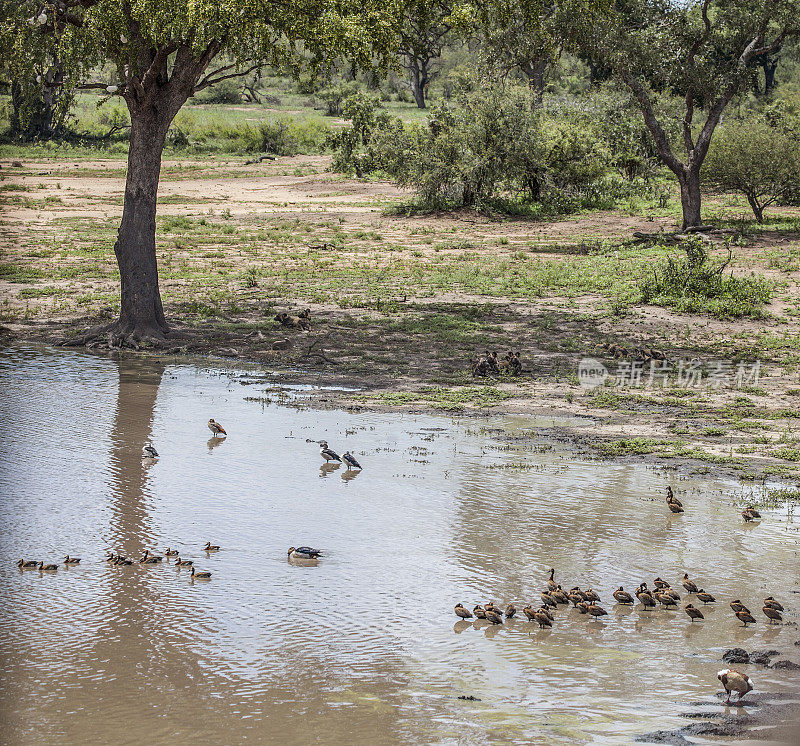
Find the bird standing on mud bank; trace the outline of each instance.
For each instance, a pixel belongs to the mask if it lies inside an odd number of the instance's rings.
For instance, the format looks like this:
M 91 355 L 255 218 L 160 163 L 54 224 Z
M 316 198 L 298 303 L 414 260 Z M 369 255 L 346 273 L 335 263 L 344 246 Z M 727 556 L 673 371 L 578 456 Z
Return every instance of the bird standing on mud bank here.
M 346 451 L 342 456 L 342 460 L 346 465 L 348 470 L 354 469 L 358 470 L 362 470 L 362 468 L 358 461 L 355 459 L 349 451 Z
M 459 602 L 455 607 L 455 611 L 456 615 L 463 619 L 468 619 L 473 618 L 473 614 Z
M 212 431 L 213 436 L 217 437 L 221 434 L 227 436 L 226 430 L 217 422 L 212 418 L 208 422 L 208 428 Z
M 734 669 L 726 669 L 718 672 L 718 678 L 721 682 L 727 694 L 726 704 L 731 705 L 730 699 L 732 691 L 736 691 L 739 695 L 737 700 L 737 704 L 741 702 L 743 696 L 752 691 L 753 687 L 752 683 L 747 675 Z

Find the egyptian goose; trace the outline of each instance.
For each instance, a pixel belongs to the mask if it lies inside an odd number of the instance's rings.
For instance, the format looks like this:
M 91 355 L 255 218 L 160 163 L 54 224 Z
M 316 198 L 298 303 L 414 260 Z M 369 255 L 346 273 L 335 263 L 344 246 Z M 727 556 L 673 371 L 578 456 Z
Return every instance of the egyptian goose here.
M 734 669 L 727 669 L 719 671 L 717 677 L 721 682 L 727 694 L 726 704 L 731 705 L 730 698 L 733 691 L 738 693 L 737 703 L 741 701 L 742 697 L 752 690 L 753 686 L 751 681 L 747 675 Z
M 214 436 L 223 435 L 227 435 L 226 430 L 217 422 L 212 418 L 210 418 L 207 424 L 213 435 Z

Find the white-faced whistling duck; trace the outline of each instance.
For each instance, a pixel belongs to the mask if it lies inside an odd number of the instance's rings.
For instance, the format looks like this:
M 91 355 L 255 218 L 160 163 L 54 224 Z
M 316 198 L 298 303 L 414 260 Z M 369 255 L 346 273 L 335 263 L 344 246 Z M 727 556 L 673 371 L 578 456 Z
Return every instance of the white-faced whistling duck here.
M 715 597 L 711 594 L 706 592 L 702 588 L 695 594 L 696 598 L 704 604 L 711 603 L 716 601 Z
M 776 609 L 765 605 L 762 610 L 765 615 L 770 620 L 769 623 L 782 621 L 782 616 L 780 612 Z
M 694 607 L 691 603 L 684 604 L 684 609 L 686 613 L 690 618 L 692 622 L 696 619 L 704 619 L 704 616 L 700 610 Z
M 633 604 L 634 600 L 632 596 L 628 592 L 624 591 L 623 586 L 620 586 L 612 595 L 617 602 L 621 604 Z
M 692 581 L 689 578 L 686 572 L 683 577 L 682 585 L 688 593 L 697 593 L 699 589 L 697 585 Z
M 778 611 L 784 611 L 784 607 L 777 601 L 771 596 L 764 599 L 764 605 L 774 609 Z
M 459 602 L 454 609 L 456 615 L 463 619 L 468 619 L 473 618 L 473 614 Z
M 743 626 L 747 626 L 748 623 L 756 623 L 756 619 L 747 611 L 738 611 L 734 613 L 738 619 L 743 622 Z

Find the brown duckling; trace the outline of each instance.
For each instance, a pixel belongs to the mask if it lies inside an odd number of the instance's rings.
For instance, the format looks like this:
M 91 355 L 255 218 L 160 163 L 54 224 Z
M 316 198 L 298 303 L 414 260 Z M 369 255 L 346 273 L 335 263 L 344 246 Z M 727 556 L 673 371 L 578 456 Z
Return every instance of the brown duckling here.
M 621 604 L 634 604 L 634 599 L 628 592 L 624 591 L 623 586 L 620 586 L 612 595 L 617 602 Z
M 64 564 L 67 565 L 73 565 L 78 564 L 81 562 L 81 558 L 71 557 L 67 554 L 64 559 Z
M 211 579 L 211 571 L 196 571 L 192 565 L 191 572 L 191 579 Z
M 552 628 L 553 621 L 551 617 L 547 614 L 543 608 L 538 610 L 534 614 L 534 619 L 538 624 L 541 629 L 548 628 Z
M 607 611 L 600 606 L 593 600 L 588 606 L 588 612 L 591 616 L 596 617 L 607 615 Z
M 764 599 L 764 605 L 774 609 L 778 611 L 784 611 L 784 607 L 777 601 L 771 596 Z
M 174 565 L 178 567 L 189 567 L 193 566 L 193 561 L 189 560 L 183 560 L 179 557 L 177 557 L 174 562 Z
M 58 565 L 54 564 L 46 564 L 40 561 L 38 564 L 38 568 L 40 572 L 44 571 L 49 572 L 58 571 Z
M 747 675 L 734 669 L 727 669 L 718 672 L 718 678 L 721 682 L 728 696 L 726 700 L 726 704 L 731 705 L 730 697 L 732 692 L 736 691 L 738 695 L 737 703 L 741 701 L 742 697 L 752 690 L 753 686 L 751 681 Z
M 535 621 L 535 616 L 536 612 L 530 604 L 527 604 L 522 610 L 528 621 Z
M 514 617 L 517 611 L 516 607 L 513 603 L 509 603 L 506 608 L 505 613 L 505 618 L 510 619 Z
M 459 602 L 454 608 L 456 615 L 463 619 L 468 619 L 473 618 L 473 614 Z
M 558 584 L 554 580 L 554 573 L 555 571 L 553 567 L 550 570 L 549 578 L 547 582 L 548 590 L 553 591 L 558 588 Z
M 692 581 L 689 578 L 686 572 L 683 577 L 682 585 L 688 593 L 697 593 L 699 589 L 697 585 Z
M 782 616 L 780 612 L 776 609 L 766 605 L 761 609 L 765 615 L 770 621 L 767 623 L 778 622 L 782 622 Z
M 715 597 L 711 594 L 707 593 L 702 588 L 695 594 L 696 598 L 702 602 L 703 604 L 712 603 L 716 601 Z
M 29 569 L 38 568 L 39 565 L 39 561 L 31 560 L 27 561 L 23 559 L 17 561 L 17 566 L 21 569 Z
M 206 544 L 203 548 L 204 551 L 209 552 L 214 551 L 218 551 L 220 550 L 220 546 L 211 544 L 208 540 Z
M 501 614 L 496 611 L 492 609 L 488 609 L 484 611 L 486 615 L 486 620 L 492 623 L 492 624 L 499 625 L 503 624 L 503 619 Z
M 750 613 L 749 609 L 745 605 L 741 603 L 739 599 L 737 599 L 729 603 L 731 609 L 735 612 L 744 611 Z
M 684 609 L 686 613 L 690 618 L 692 622 L 696 619 L 704 619 L 704 616 L 700 610 L 694 607 L 691 603 L 684 604 Z
M 486 613 L 483 607 L 479 605 L 476 605 L 473 610 L 474 614 L 477 619 L 486 619 Z
M 738 619 L 743 622 L 743 626 L 747 626 L 748 623 L 756 623 L 756 619 L 747 611 L 738 611 L 734 613 Z

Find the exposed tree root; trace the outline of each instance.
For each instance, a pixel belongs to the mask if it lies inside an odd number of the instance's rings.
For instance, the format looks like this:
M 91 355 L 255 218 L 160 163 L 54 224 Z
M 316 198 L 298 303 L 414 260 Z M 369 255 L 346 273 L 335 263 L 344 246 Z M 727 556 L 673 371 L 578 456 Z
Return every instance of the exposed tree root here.
M 131 349 L 135 350 L 154 349 L 164 350 L 169 348 L 174 349 L 176 341 L 192 339 L 196 336 L 187 330 L 165 329 L 156 324 L 150 325 L 136 325 L 118 320 L 110 324 L 91 327 L 82 334 L 75 337 L 68 338 L 60 341 L 58 346 L 77 347 L 85 347 L 93 349 Z

